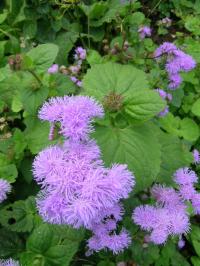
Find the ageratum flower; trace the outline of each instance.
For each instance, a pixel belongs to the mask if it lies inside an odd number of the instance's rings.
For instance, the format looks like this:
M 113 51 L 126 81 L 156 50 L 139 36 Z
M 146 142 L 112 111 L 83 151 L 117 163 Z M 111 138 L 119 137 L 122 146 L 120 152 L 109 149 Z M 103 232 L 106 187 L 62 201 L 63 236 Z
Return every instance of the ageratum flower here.
M 108 249 L 112 250 L 114 254 L 118 253 L 128 246 L 131 242 L 131 238 L 126 230 L 123 228 L 119 234 L 116 233 L 117 223 L 121 218 L 122 212 L 123 214 L 123 209 L 121 205 L 116 204 L 115 206 L 109 209 L 105 209 L 105 211 L 100 214 L 101 217 L 99 221 L 95 220 L 91 226 L 90 230 L 91 229 L 94 235 L 88 240 L 88 247 L 89 249 L 87 253 L 89 255 L 93 253 L 93 251 L 98 251 L 102 249 Z
M 52 123 L 59 122 L 61 127 L 60 133 L 65 137 L 77 141 L 81 139 L 88 139 L 88 134 L 92 132 L 93 128 L 91 124 L 93 118 L 98 117 L 102 117 L 104 113 L 101 105 L 96 102 L 93 98 L 85 96 L 74 96 L 68 97 L 57 97 L 51 99 L 43 105 L 39 112 L 39 118 L 42 120 L 46 120 Z
M 59 66 L 57 64 L 53 64 L 48 70 L 49 75 L 50 74 L 54 74 L 58 72 Z
M 150 27 L 146 26 L 141 26 L 138 30 L 139 35 L 141 39 L 144 39 L 146 37 L 150 37 L 151 35 L 151 31 Z
M 0 266 L 20 266 L 19 262 L 16 261 L 12 259 L 8 259 L 6 260 L 0 260 Z
M 94 236 L 89 242 L 89 251 L 99 250 L 105 248 L 111 249 L 114 253 L 118 253 L 130 243 L 130 237 L 124 228 L 118 235 L 114 231 L 117 226 L 117 221 L 121 220 L 123 211 L 119 203 L 121 199 L 127 198 L 134 185 L 134 177 L 128 169 L 126 165 L 114 164 L 109 168 L 105 167 L 101 157 L 101 153 L 99 148 L 95 141 L 89 139 L 89 133 L 94 130 L 91 124 L 93 117 L 103 117 L 103 108 L 92 98 L 81 96 L 74 96 L 70 97 L 57 97 L 44 104 L 39 113 L 39 117 L 43 120 L 47 120 L 52 124 L 60 122 L 61 132 L 66 139 L 62 145 L 57 145 L 51 146 L 41 151 L 36 157 L 33 164 L 33 172 L 36 182 L 41 185 L 42 189 L 37 197 L 37 208 L 44 221 L 54 224 L 67 224 L 77 228 L 83 226 L 93 232 Z
M 198 150 L 196 149 L 194 149 L 193 152 L 194 163 L 199 164 L 200 162 L 200 154 Z
M 0 179 L 0 203 L 4 201 L 7 197 L 7 192 L 8 194 L 11 190 L 11 186 L 9 182 L 3 179 Z
M 155 54 L 155 58 L 159 61 L 160 57 L 165 56 L 166 58 L 166 63 L 165 68 L 168 74 L 169 82 L 169 89 L 175 89 L 179 87 L 182 82 L 182 79 L 180 75 L 181 72 L 187 72 L 194 68 L 195 68 L 196 64 L 195 60 L 189 55 L 185 53 L 179 49 L 173 44 L 168 42 L 166 42 L 156 49 Z
M 183 234 L 188 232 L 190 227 L 189 219 L 188 215 L 186 211 L 186 206 L 178 192 L 176 192 L 173 188 L 169 188 L 159 185 L 155 185 L 152 189 L 152 194 L 157 201 L 156 206 L 144 205 L 138 207 L 134 210 L 132 218 L 134 222 L 138 225 L 144 230 L 151 232 L 150 237 L 150 241 L 156 244 L 161 244 L 165 243 L 170 235 L 177 235 L 181 236 Z

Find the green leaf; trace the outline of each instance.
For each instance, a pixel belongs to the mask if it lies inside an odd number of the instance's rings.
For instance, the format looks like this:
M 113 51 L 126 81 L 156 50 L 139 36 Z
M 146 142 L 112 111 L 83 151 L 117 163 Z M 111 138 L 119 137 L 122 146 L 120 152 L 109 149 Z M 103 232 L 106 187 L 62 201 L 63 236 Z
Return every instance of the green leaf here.
M 105 96 L 112 92 L 122 95 L 123 99 L 129 98 L 133 98 L 132 93 L 136 91 L 140 91 L 148 88 L 147 78 L 144 72 L 132 66 L 128 65 L 122 65 L 114 63 L 109 62 L 109 63 L 93 65 L 91 69 L 89 69 L 84 77 L 83 82 L 84 92 L 88 95 L 96 97 L 98 101 L 103 101 Z
M 200 258 L 195 256 L 192 256 L 191 259 L 192 265 L 195 266 L 199 266 L 200 264 Z
M 0 257 L 10 257 L 14 255 L 19 254 L 24 247 L 22 240 L 20 238 L 17 233 L 12 232 L 4 228 L 1 228 L 0 231 Z
M 32 230 L 37 221 L 35 205 L 35 201 L 34 197 L 29 197 L 27 200 L 23 201 L 22 200 L 14 202 L 13 204 L 10 204 L 3 208 L 0 212 L 0 222 L 3 226 L 12 231 L 21 232 L 28 232 Z
M 2 14 L 0 14 L 0 24 L 2 24 L 6 19 L 8 14 L 8 10 L 4 10 Z
M 37 30 L 37 21 L 33 19 L 29 20 L 26 20 L 26 23 L 24 23 L 23 28 L 23 32 L 24 36 L 31 39 L 35 37 Z
M 180 128 L 180 136 L 181 136 L 187 140 L 191 141 L 195 141 L 199 138 L 200 132 L 199 133 L 199 128 L 195 121 L 187 117 L 182 120 L 181 119 Z
M 39 72 L 45 72 L 54 62 L 57 56 L 59 49 L 57 45 L 53 44 L 43 44 L 39 45 L 35 48 L 31 49 L 27 54 L 28 58 L 29 56 L 33 62 L 36 71 Z
M 22 103 L 25 110 L 26 111 L 31 115 L 35 115 L 36 114 L 38 109 L 46 99 L 48 95 L 49 91 L 48 87 L 41 86 L 43 87 L 38 88 L 35 90 L 32 89 L 34 88 L 26 88 L 21 90 L 20 99 L 20 100 Z M 28 101 L 26 100 L 29 99 Z
M 0 164 L 0 176 L 4 179 L 11 183 L 15 182 L 16 179 L 18 175 L 18 172 L 16 167 L 15 164 L 9 164 L 2 166 Z
M 89 50 L 87 54 L 87 57 L 86 58 L 89 64 L 91 65 L 98 64 L 102 63 L 103 59 L 99 53 L 97 52 L 99 51 L 93 50 Z
M 61 65 L 66 64 L 67 60 L 68 54 L 71 50 L 73 48 L 74 44 L 77 40 L 79 35 L 78 32 L 60 32 L 57 36 L 55 42 L 55 43 L 59 48 L 59 52 L 56 59 L 56 63 L 60 64 Z
M 49 145 L 54 143 L 53 141 L 49 141 L 48 138 L 50 127 L 49 123 L 48 122 L 44 122 L 42 123 L 35 117 L 27 117 L 25 120 L 26 126 L 27 124 L 27 128 L 25 131 L 26 138 L 28 143 L 28 147 L 33 154 L 36 154 L 44 148 Z
M 53 229 L 50 225 L 46 224 L 42 224 L 34 230 L 30 237 L 28 238 L 27 245 L 27 249 L 35 253 L 39 253 L 40 254 L 44 253 L 51 247 L 51 243 L 53 238 Z
M 125 105 L 125 112 L 133 118 L 137 120 L 147 120 L 153 117 L 159 113 L 165 106 L 165 103 L 157 93 L 153 91 L 143 90 L 145 91 L 134 91 L 132 94 L 132 99 L 127 101 Z
M 200 117 L 200 99 L 197 99 L 192 106 L 192 109 L 191 110 L 193 114 L 199 117 Z
M 173 114 L 169 113 L 164 117 L 160 118 L 159 122 L 160 122 L 161 127 L 167 131 L 168 132 L 183 138 L 189 141 L 196 141 L 200 135 L 199 128 L 195 121 L 191 119 L 186 117 L 183 119 L 182 120 L 178 117 L 174 117 Z
M 183 167 L 188 166 L 192 163 L 193 159 L 193 155 L 189 152 L 189 148 L 177 137 L 163 132 L 161 132 L 159 136 L 159 141 L 161 145 L 161 167 L 159 175 L 157 180 L 158 182 L 162 182 L 166 184 L 172 184 L 173 181 L 172 178 L 173 173 L 179 168 Z
M 129 169 L 133 172 L 136 177 L 136 186 L 133 190 L 142 190 L 150 186 L 155 179 L 160 169 L 160 155 L 161 157 L 160 145 L 157 140 L 153 125 L 144 124 L 141 126 L 121 129 L 109 126 L 109 127 L 98 126 L 95 133 L 93 135 L 96 139 L 100 147 L 103 154 L 103 159 L 108 167 L 111 163 L 123 163 L 127 164 Z

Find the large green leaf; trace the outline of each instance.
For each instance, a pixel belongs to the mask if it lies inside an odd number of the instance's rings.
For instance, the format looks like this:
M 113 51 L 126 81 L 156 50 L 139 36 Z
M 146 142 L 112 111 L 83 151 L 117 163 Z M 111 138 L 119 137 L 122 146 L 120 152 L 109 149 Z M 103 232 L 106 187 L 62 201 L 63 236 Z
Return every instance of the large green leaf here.
M 81 232 L 77 230 L 77 232 L 74 231 L 75 237 L 73 239 L 72 231 L 70 236 L 72 239 L 68 238 L 68 232 L 67 228 L 61 226 L 61 227 L 51 225 L 47 224 L 43 224 L 36 228 L 28 239 L 27 244 L 27 252 L 23 253 L 21 259 L 23 263 L 27 263 L 26 265 L 37 265 L 60 266 L 68 266 L 74 255 L 77 252 L 79 244 L 83 237 L 83 234 L 81 233 L 78 239 L 76 235 Z M 28 261 L 32 261 L 32 264 L 28 264 Z
M 47 71 L 48 68 L 52 65 L 56 58 L 59 50 L 58 46 L 54 44 L 42 44 L 40 45 L 39 45 L 35 48 L 31 49 L 27 54 L 28 58 L 29 56 L 33 62 L 36 71 L 41 72 Z
M 84 92 L 88 95 L 95 96 L 99 101 L 103 101 L 105 96 L 112 92 L 122 95 L 123 99 L 133 98 L 132 96 L 133 92 L 143 90 L 148 88 L 148 84 L 146 74 L 141 70 L 129 65 L 122 65 L 114 63 L 109 62 L 109 63 L 93 65 L 91 69 L 89 69 L 83 80 Z
M 12 231 L 21 232 L 28 232 L 32 230 L 38 219 L 36 215 L 35 202 L 34 198 L 33 197 L 29 197 L 26 201 L 16 201 L 15 203 L 5 206 L 0 212 L 0 222 L 3 226 Z
M 165 105 L 163 100 L 161 98 L 156 92 L 148 90 L 144 90 L 140 91 L 133 91 L 131 100 L 128 100 L 125 106 L 125 112 L 131 116 L 133 118 L 137 120 L 147 120 L 151 118 L 157 114 L 163 109 Z
M 10 257 L 15 254 L 19 254 L 24 247 L 23 242 L 20 238 L 17 233 L 12 232 L 4 228 L 1 228 L 0 231 L 0 257 Z
M 109 105 L 112 106 L 120 106 L 120 111 L 121 109 L 135 120 L 147 120 L 151 118 L 158 113 L 164 108 L 165 104 L 159 95 L 155 91 L 147 90 L 148 86 L 148 83 L 146 78 L 146 74 L 142 71 L 132 66 L 128 65 L 122 65 L 114 63 L 110 63 L 92 65 L 92 67 L 87 73 L 84 78 L 83 83 L 84 89 L 84 93 L 88 95 L 93 96 L 98 100 L 102 102 L 107 109 L 109 109 Z
M 172 176 L 173 174 L 178 168 L 187 166 L 191 163 L 193 159 L 188 147 L 177 137 L 166 133 L 161 132 L 159 136 L 159 141 L 161 145 L 161 166 L 160 173 L 159 173 L 157 181 L 169 184 L 173 183 Z
M 160 145 L 157 139 L 155 134 L 153 125 L 144 124 L 141 126 L 136 127 L 132 127 L 121 129 L 112 127 L 108 127 L 98 126 L 93 136 L 94 136 L 100 146 L 103 156 L 103 158 L 107 166 L 113 163 L 122 163 L 127 164 L 129 169 L 133 172 L 136 177 L 136 188 L 133 190 L 142 190 L 150 186 L 155 179 L 160 169 L 161 157 Z

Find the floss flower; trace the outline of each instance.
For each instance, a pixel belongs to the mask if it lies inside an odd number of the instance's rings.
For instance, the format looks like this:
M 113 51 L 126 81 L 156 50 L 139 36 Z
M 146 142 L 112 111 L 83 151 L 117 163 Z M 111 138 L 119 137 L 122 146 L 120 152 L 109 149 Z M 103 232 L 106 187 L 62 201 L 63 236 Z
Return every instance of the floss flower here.
M 60 67 L 56 64 L 53 64 L 48 70 L 49 75 L 50 74 L 54 74 L 58 72 L 59 68 Z
M 43 105 L 39 112 L 39 119 L 46 120 L 52 123 L 60 122 L 61 128 L 60 133 L 66 137 L 75 140 L 83 139 L 87 138 L 89 133 L 93 132 L 93 128 L 90 123 L 94 117 L 102 117 L 104 113 L 101 105 L 97 103 L 94 99 L 86 96 L 72 96 L 70 97 L 57 97 L 51 99 Z
M 10 183 L 3 179 L 0 179 L 0 203 L 4 201 L 7 197 L 7 192 L 8 194 L 11 190 L 11 186 Z
M 186 234 L 189 230 L 190 226 L 189 218 L 186 210 L 186 206 L 182 199 L 179 193 L 172 188 L 167 187 L 159 185 L 155 185 L 151 190 L 152 196 L 156 199 L 157 203 L 155 206 L 147 205 L 142 205 L 138 207 L 134 210 L 132 218 L 134 222 L 138 225 L 144 230 L 151 232 L 149 237 L 152 242 L 156 244 L 164 244 L 167 240 L 169 236 Z
M 194 163 L 199 164 L 200 162 L 200 154 L 198 150 L 196 149 L 194 149 L 193 152 Z
M 182 79 L 180 75 L 181 72 L 187 72 L 195 68 L 196 64 L 195 60 L 189 55 L 185 53 L 176 47 L 173 43 L 166 42 L 156 49 L 155 54 L 155 58 L 159 61 L 160 57 L 165 56 L 166 60 L 165 68 L 168 74 L 169 82 L 169 89 L 175 89 L 179 87 L 182 82 Z
M 150 37 L 151 35 L 151 31 L 150 27 L 146 26 L 141 26 L 138 30 L 139 35 L 141 39 L 144 39 L 146 37 Z
M 89 133 L 94 130 L 91 124 L 94 117 L 103 117 L 103 107 L 92 98 L 84 96 L 72 96 L 70 97 L 59 97 L 51 99 L 43 105 L 39 112 L 39 116 L 42 120 L 46 120 L 53 124 L 59 121 L 60 127 L 60 132 L 66 139 L 62 145 L 57 145 L 51 146 L 41 151 L 36 157 L 33 164 L 33 172 L 36 182 L 41 185 L 41 190 L 37 197 L 37 208 L 44 221 L 54 224 L 67 224 L 77 228 L 82 226 L 92 231 L 94 235 L 88 242 L 89 253 L 105 248 L 107 248 L 117 253 L 127 247 L 130 242 L 130 237 L 124 228 L 119 234 L 116 234 L 117 223 L 121 218 L 123 211 L 119 203 L 121 199 L 127 198 L 134 185 L 134 177 L 128 169 L 126 165 L 115 164 L 108 168 L 104 166 L 99 148 L 95 141 L 89 138 Z

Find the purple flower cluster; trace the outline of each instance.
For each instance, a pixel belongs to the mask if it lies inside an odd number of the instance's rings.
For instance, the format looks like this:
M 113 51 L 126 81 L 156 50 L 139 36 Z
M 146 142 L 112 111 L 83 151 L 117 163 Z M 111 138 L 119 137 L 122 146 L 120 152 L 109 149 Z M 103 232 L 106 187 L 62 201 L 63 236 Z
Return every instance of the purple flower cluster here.
M 138 225 L 144 230 L 150 232 L 150 241 L 156 244 L 161 244 L 165 243 L 170 235 L 181 235 L 189 231 L 189 220 L 188 215 L 186 211 L 186 206 L 182 200 L 180 196 L 174 189 L 158 185 L 155 185 L 152 189 L 152 194 L 154 198 L 155 198 L 157 202 L 156 206 L 144 205 L 138 207 L 134 210 L 133 214 L 133 218 L 134 222 Z
M 89 255 L 93 253 L 93 251 L 98 251 L 102 249 L 108 249 L 112 250 L 115 255 L 125 248 L 131 243 L 131 239 L 128 233 L 125 229 L 122 229 L 120 233 L 118 235 L 114 232 L 117 228 L 117 222 L 121 220 L 122 219 L 123 211 L 123 207 L 119 204 L 117 204 L 112 207 L 104 210 L 91 225 L 91 231 L 92 229 L 94 235 L 88 240 L 88 245 L 89 251 L 88 249 L 87 255 Z
M 146 37 L 150 37 L 151 35 L 151 28 L 147 26 L 141 26 L 138 30 L 138 32 L 141 40 L 142 38 L 142 40 Z
M 120 219 L 122 211 L 119 205 L 120 200 L 126 198 L 134 185 L 134 177 L 128 170 L 126 165 L 113 164 L 110 169 L 104 166 L 99 148 L 95 141 L 89 138 L 89 134 L 94 130 L 91 124 L 94 117 L 103 117 L 103 107 L 92 98 L 85 96 L 74 96 L 70 97 L 59 97 L 51 99 L 43 105 L 39 113 L 40 119 L 49 121 L 53 126 L 57 121 L 60 125 L 60 132 L 66 139 L 63 145 L 55 145 L 47 148 L 40 152 L 36 157 L 33 164 L 33 171 L 35 179 L 42 189 L 37 198 L 37 206 L 40 214 L 45 221 L 55 224 L 67 224 L 77 228 L 82 226 L 93 231 L 95 235 L 88 242 L 89 251 L 108 248 L 117 253 L 129 244 L 130 240 L 129 235 L 123 230 L 119 235 L 113 234 L 114 227 L 110 228 L 112 222 L 113 225 Z M 97 228 L 103 232 L 100 237 Z M 99 244 L 95 246 L 96 240 Z M 110 218 L 114 215 L 115 219 Z
M 182 79 L 180 75 L 180 72 L 187 72 L 195 68 L 196 64 L 195 60 L 189 55 L 185 53 L 176 47 L 173 43 L 165 42 L 162 45 L 156 49 L 155 54 L 156 59 L 160 59 L 159 58 L 164 55 L 166 56 L 166 61 L 165 68 L 168 74 L 169 81 L 170 81 L 169 85 L 169 89 L 173 90 L 179 87 L 182 82 Z
M 156 206 L 146 205 L 142 205 L 136 208 L 133 213 L 133 218 L 134 222 L 138 225 L 144 230 L 150 232 L 149 240 L 156 244 L 162 244 L 166 242 L 167 238 L 171 235 L 179 235 L 179 241 L 178 245 L 180 249 L 184 246 L 184 242 L 181 238 L 182 234 L 186 234 L 190 230 L 190 225 L 189 216 L 187 212 L 187 201 L 191 201 L 196 214 L 200 214 L 200 193 L 197 193 L 194 187 L 194 183 L 196 183 L 198 179 L 196 173 L 188 168 L 179 168 L 174 174 L 174 180 L 178 187 L 177 192 L 175 189 L 159 185 L 154 185 L 151 191 L 152 195 L 156 200 Z
M 0 266 L 20 266 L 19 262 L 16 261 L 12 259 L 8 259 L 6 260 L 0 260 Z
M 159 93 L 160 97 L 164 99 L 165 100 L 170 101 L 168 102 L 172 101 L 172 95 L 169 93 L 168 93 L 163 90 L 158 88 L 158 89 L 155 90 Z M 157 115 L 161 117 L 162 117 L 166 115 L 169 111 L 169 107 L 168 105 Z
M 58 64 L 53 64 L 48 70 L 49 75 L 50 74 L 53 74 L 58 73 L 59 68 Z
M 199 164 L 200 162 L 200 154 L 198 150 L 196 149 L 194 149 L 193 152 L 194 163 L 197 164 Z
M 11 190 L 11 186 L 10 183 L 3 179 L 0 179 L 0 203 L 4 201 L 7 197 L 7 192 L 8 194 Z
M 179 188 L 179 192 L 183 200 L 190 201 L 191 201 L 194 211 L 196 214 L 200 214 L 200 193 L 197 192 L 194 186 L 194 184 L 198 182 L 198 178 L 195 172 L 191 170 L 188 168 L 181 168 L 176 171 L 174 175 L 174 181 L 178 184 Z
M 81 68 L 82 62 L 82 61 L 86 59 L 86 56 L 87 54 L 85 49 L 81 47 L 77 47 L 75 50 L 75 56 L 74 54 L 75 61 L 75 65 L 74 65 L 69 68 L 71 72 L 73 75 L 71 77 L 72 82 L 74 82 L 78 87 L 82 87 L 82 83 L 76 76 L 79 72 Z

